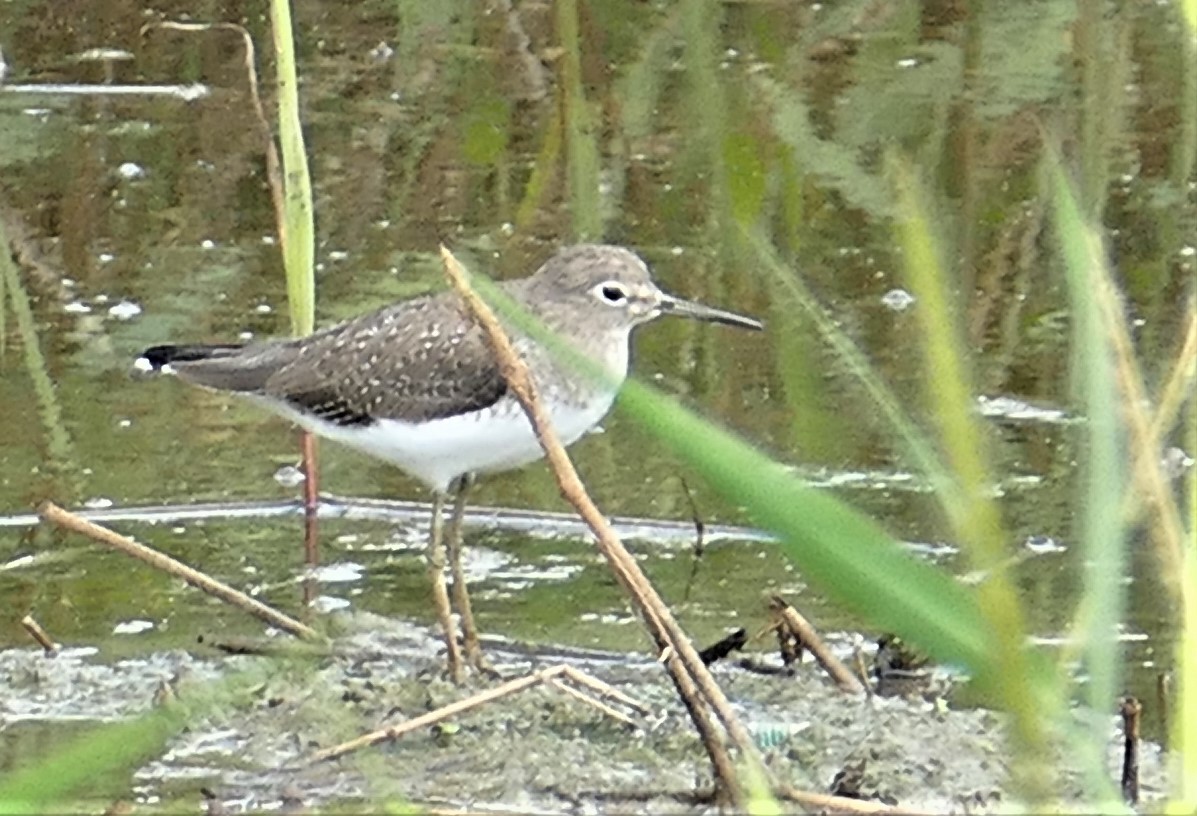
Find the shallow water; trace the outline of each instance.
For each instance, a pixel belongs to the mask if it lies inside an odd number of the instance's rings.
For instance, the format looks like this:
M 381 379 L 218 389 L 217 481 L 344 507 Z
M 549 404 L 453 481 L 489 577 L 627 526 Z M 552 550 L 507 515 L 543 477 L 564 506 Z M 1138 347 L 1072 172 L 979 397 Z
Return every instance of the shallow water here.
M 850 374 L 784 296 L 784 287 L 734 249 L 735 219 L 768 225 L 775 242 L 924 428 L 933 425 L 923 406 L 915 311 L 900 277 L 879 163 L 884 147 L 899 144 L 924 160 L 953 207 L 938 216 L 957 238 L 966 331 L 1017 578 L 1036 638 L 1052 645 L 1068 633 L 1083 566 L 1075 542 L 1082 415 L 1067 376 L 1069 315 L 1036 188 L 1037 135 L 1045 122 L 1060 129 L 1110 233 L 1149 382 L 1159 384 L 1192 288 L 1194 192 L 1173 10 L 1140 5 L 1101 19 L 1078 18 L 1074 2 L 1040 2 L 1032 13 L 997 4 L 975 19 L 955 3 L 727 4 L 597 3 L 584 8 L 580 83 L 603 127 L 593 130 L 601 171 L 598 197 L 569 200 L 565 154 L 551 162 L 555 83 L 564 71 L 550 6 L 395 3 L 298 9 L 305 122 L 317 195 L 318 323 L 444 285 L 434 249 L 445 240 L 473 266 L 503 278 L 526 274 L 558 244 L 587 236 L 627 244 L 641 252 L 669 291 L 764 318 L 764 335 L 664 319 L 637 332 L 633 371 L 760 446 L 805 478 L 873 515 L 917 553 L 969 577 L 934 498 Z M 75 7 L 11 5 L 0 9 L 0 38 L 11 83 L 203 84 L 203 98 L 0 92 L 0 218 L 20 260 L 19 286 L 8 285 L 0 351 L 0 515 L 0 596 L 37 618 L 61 643 L 97 649 L 96 660 L 134 659 L 192 647 L 198 633 L 257 633 L 261 627 L 188 588 L 82 541 L 19 519 L 44 499 L 110 514 L 111 524 L 289 610 L 299 610 L 306 576 L 319 600 L 311 614 L 362 612 L 429 625 L 419 507 L 366 508 L 361 497 L 424 502 L 421 488 L 392 468 L 328 444 L 321 447 L 321 485 L 358 509 L 322 519 L 322 570 L 306 575 L 295 487 L 274 477 L 297 460 L 294 430 L 252 407 L 169 380 L 133 381 L 129 365 L 142 347 L 171 340 L 221 341 L 286 333 L 290 327 L 256 120 L 249 106 L 236 36 L 139 30 L 146 22 L 196 13 L 182 6 L 92 2 Z M 632 550 L 698 641 L 763 624 L 762 592 L 783 591 L 824 631 L 855 632 L 860 624 L 805 583 L 770 542 L 618 410 L 572 450 L 591 493 L 607 513 L 630 519 Z M 539 643 L 641 651 L 647 642 L 598 556 L 571 519 L 543 465 L 480 484 L 476 506 L 529 512 L 498 515 L 484 508 L 468 531 L 471 582 L 483 631 Z M 1131 691 L 1150 700 L 1158 673 L 1171 669 L 1171 614 L 1148 543 L 1135 542 L 1125 637 Z M 18 614 L 0 621 L 0 648 L 26 648 Z M 689 488 L 707 530 L 705 553 L 695 566 Z M 127 49 L 130 57 L 104 63 L 79 57 L 99 45 Z M 261 48 L 270 38 L 258 8 L 244 21 Z M 1086 65 L 1110 65 L 1109 94 L 1095 89 Z M 215 503 L 212 514 L 173 514 L 155 507 Z M 208 5 L 210 20 L 235 20 L 244 10 Z M 553 166 L 539 199 L 531 181 Z M 38 751 L 71 731 L 47 730 Z

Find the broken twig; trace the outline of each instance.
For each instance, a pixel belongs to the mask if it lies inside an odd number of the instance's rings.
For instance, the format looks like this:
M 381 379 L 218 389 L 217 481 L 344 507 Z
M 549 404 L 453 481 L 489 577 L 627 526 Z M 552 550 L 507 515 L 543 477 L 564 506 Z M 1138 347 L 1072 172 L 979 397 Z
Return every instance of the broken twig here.
M 845 692 L 864 693 L 864 688 L 859 679 L 835 656 L 818 635 L 813 626 L 780 596 L 775 595 L 770 598 L 770 611 L 782 621 L 805 648 L 811 652 L 819 663 Z
M 322 636 L 313 629 L 275 609 L 165 554 L 106 528 L 95 524 L 50 502 L 40 505 L 38 513 L 45 520 L 129 555 L 155 568 L 171 574 L 273 626 L 301 638 L 312 640 L 323 640 Z
M 21 619 L 21 624 L 35 641 L 42 647 L 46 656 L 54 656 L 58 651 L 58 646 L 49 636 L 31 615 L 26 615 Z
M 398 724 L 374 731 L 316 753 L 308 759 L 308 764 L 314 764 L 336 758 L 360 749 L 382 742 L 396 739 L 404 735 L 430 726 L 457 715 L 540 684 L 557 686 L 553 681 L 562 678 L 569 679 L 592 688 L 602 688 L 606 685 L 567 665 L 558 665 L 512 680 L 497 687 L 486 690 Z M 626 716 L 612 711 L 610 707 L 588 697 L 584 701 L 595 706 L 604 713 L 626 722 L 632 722 Z M 577 690 L 569 689 L 570 693 L 577 697 Z M 635 708 L 643 708 L 638 703 Z

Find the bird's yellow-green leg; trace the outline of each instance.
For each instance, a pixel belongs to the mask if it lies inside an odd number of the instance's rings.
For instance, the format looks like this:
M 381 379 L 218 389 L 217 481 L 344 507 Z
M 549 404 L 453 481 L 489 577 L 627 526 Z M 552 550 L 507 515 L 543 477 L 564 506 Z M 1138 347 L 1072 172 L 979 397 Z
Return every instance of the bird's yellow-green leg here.
M 461 654 L 458 646 L 444 571 L 446 561 L 445 555 L 443 510 L 446 496 L 438 491 L 433 496 L 429 547 L 427 555 L 428 572 L 432 587 L 433 599 L 439 624 L 446 644 L 448 673 L 454 683 L 459 683 L 463 680 Z

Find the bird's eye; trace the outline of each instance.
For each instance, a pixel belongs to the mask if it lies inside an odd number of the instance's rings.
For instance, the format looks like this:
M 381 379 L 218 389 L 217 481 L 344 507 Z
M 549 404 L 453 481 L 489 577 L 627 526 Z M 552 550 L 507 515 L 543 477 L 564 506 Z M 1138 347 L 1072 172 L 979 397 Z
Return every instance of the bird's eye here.
M 621 285 L 611 282 L 607 282 L 597 287 L 597 292 L 601 299 L 610 305 L 621 305 L 627 301 L 627 292 Z

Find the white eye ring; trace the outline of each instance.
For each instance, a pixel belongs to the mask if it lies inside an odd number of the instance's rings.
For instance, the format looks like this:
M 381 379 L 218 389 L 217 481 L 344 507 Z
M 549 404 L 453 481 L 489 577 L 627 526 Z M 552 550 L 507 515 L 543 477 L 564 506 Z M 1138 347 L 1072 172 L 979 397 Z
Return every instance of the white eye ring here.
M 596 286 L 592 291 L 595 296 L 601 301 L 607 305 L 617 307 L 625 305 L 628 301 L 628 291 L 622 284 L 616 281 L 607 281 Z

